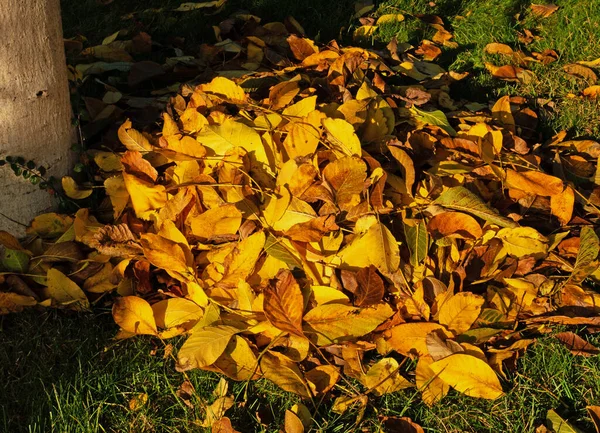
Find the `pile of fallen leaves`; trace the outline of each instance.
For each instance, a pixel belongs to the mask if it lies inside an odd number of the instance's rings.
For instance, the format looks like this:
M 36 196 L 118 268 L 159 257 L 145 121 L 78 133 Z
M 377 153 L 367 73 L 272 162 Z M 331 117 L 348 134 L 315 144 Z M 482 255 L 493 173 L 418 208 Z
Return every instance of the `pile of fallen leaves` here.
M 73 216 L 50 213 L 38 216 L 28 228 L 28 238 L 21 242 L 5 232 L 0 237 L 5 252 L 1 277 L 0 308 L 5 312 L 40 305 L 84 310 L 114 298 L 113 317 L 121 328 L 118 339 L 147 334 L 165 340 L 182 335 L 188 336 L 176 353 L 178 371 L 198 368 L 217 372 L 239 382 L 265 378 L 306 399 L 334 398 L 333 411 L 342 412 L 356 404 L 364 409 L 369 398 L 411 387 L 418 387 L 426 404 L 435 404 L 452 388 L 469 396 L 494 399 L 503 395 L 501 382 L 525 349 L 553 323 L 598 329 L 599 238 L 595 230 L 600 214 L 600 144 L 592 140 L 566 141 L 564 132 L 543 143 L 536 131 L 537 116 L 523 98 L 505 96 L 487 106 L 450 98 L 450 85 L 464 77 L 425 60 L 422 48 L 399 52 L 395 43 L 380 51 L 329 44 L 323 47 L 304 37 L 297 22 L 259 24 L 257 17 L 239 14 L 216 27 L 219 44 L 201 46 L 199 57 L 171 60 L 171 69 L 193 64 L 215 78 L 179 86 L 162 115 L 162 128 L 139 129 L 128 119 L 118 129 L 119 146 L 87 152 L 111 215 L 82 208 Z M 125 95 L 105 82 L 104 120 L 120 110 L 118 100 L 141 104 L 143 97 Z M 74 200 L 86 200 L 96 189 L 67 177 L 62 180 L 65 193 Z M 572 333 L 564 333 L 561 339 L 576 354 L 598 353 L 597 349 Z M 204 424 L 211 425 L 235 402 L 220 388 L 218 401 Z M 439 36 L 432 44 L 445 44 L 452 36 L 434 19 Z M 156 66 L 130 64 L 129 79 Z M 120 44 L 122 50 L 141 45 L 148 35 Z M 115 62 L 72 69 L 82 75 Z M 414 372 L 407 368 L 408 359 L 418 359 Z M 105 56 L 118 48 L 95 48 Z

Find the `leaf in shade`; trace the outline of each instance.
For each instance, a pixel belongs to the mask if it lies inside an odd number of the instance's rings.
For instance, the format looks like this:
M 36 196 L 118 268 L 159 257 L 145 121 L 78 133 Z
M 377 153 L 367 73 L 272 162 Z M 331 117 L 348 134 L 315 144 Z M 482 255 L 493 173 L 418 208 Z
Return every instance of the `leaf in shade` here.
M 600 406 L 587 406 L 586 408 L 596 430 L 596 433 L 600 433 Z
M 302 223 L 297 223 L 285 231 L 285 235 L 294 241 L 303 242 L 318 242 L 328 233 L 338 230 L 340 229 L 335 222 L 335 215 L 323 215 Z
M 443 212 L 434 216 L 427 225 L 429 231 L 443 237 L 452 236 L 467 239 L 479 239 L 483 233 L 479 224 L 474 218 L 467 214 L 458 212 Z
M 397 417 L 393 416 L 391 417 L 386 416 L 381 419 L 384 429 L 385 433 L 425 433 L 422 427 L 415 423 L 408 417 Z
M 468 213 L 502 227 L 517 227 L 518 225 L 512 220 L 501 215 L 494 209 L 485 204 L 481 198 L 462 186 L 450 188 L 441 194 L 433 203 L 451 209 Z
M 576 428 L 566 421 L 554 410 L 550 409 L 547 413 L 546 418 L 548 425 L 554 433 L 583 433 L 582 431 Z
M 303 336 L 302 325 L 302 320 L 304 305 L 303 297 L 299 286 L 291 272 L 287 270 L 281 270 L 277 276 L 275 287 L 269 286 L 264 290 L 264 303 L 263 308 L 266 318 L 277 328 L 295 335 Z
M 264 377 L 274 383 L 281 388 L 286 391 L 308 398 L 312 397 L 313 391 L 304 377 L 297 364 L 278 352 L 267 351 L 262 357 L 260 362 L 260 366 L 263 373 Z
M 337 205 L 343 211 L 348 211 L 361 202 L 361 194 L 364 188 L 364 183 L 366 179 L 366 165 L 362 159 L 355 157 L 346 157 L 337 160 L 327 165 L 323 171 L 323 176 L 332 188 L 334 192 Z
M 427 256 L 429 245 L 429 236 L 427 230 L 427 225 L 423 222 L 418 222 L 414 225 L 410 225 L 406 222 L 403 224 L 405 237 L 410 253 L 410 260 L 412 265 L 416 266 L 422 262 Z
M 380 276 L 378 275 L 377 270 L 372 264 L 369 267 L 360 269 L 356 274 L 356 278 L 358 285 L 354 293 L 355 297 L 354 305 L 363 307 L 374 304 L 378 304 L 382 299 L 385 293 L 384 283 Z
M 555 336 L 573 355 L 577 355 L 587 357 L 599 354 L 600 353 L 600 349 L 594 346 L 583 339 L 576 334 L 571 332 L 562 332 L 555 335 Z
M 578 282 L 583 281 L 586 277 L 592 273 L 598 268 L 598 264 L 597 260 L 600 253 L 600 239 L 591 226 L 585 226 L 581 229 L 580 238 L 580 243 L 575 264 L 569 281 Z

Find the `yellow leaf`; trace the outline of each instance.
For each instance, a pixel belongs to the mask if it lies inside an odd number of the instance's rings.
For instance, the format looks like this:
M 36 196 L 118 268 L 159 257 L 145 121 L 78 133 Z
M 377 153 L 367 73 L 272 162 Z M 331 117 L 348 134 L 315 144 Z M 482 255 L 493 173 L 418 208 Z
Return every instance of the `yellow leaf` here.
M 194 330 L 190 337 L 184 342 L 178 354 L 178 370 L 183 371 L 189 370 L 195 368 L 202 368 L 213 364 L 224 352 L 233 336 L 240 331 L 237 328 L 225 325 L 217 325 L 213 326 L 208 326 L 198 330 Z
M 317 96 L 311 96 L 302 100 L 292 105 L 285 108 L 282 113 L 284 116 L 295 117 L 303 117 L 308 116 L 311 112 L 315 111 L 316 107 Z
M 436 375 L 430 367 L 433 362 L 431 356 L 421 356 L 418 361 L 415 373 L 416 385 L 422 393 L 422 399 L 428 406 L 432 406 L 443 398 L 448 392 L 450 387 Z
M 383 274 L 394 272 L 398 269 L 400 262 L 400 256 L 398 243 L 387 227 L 378 222 L 370 227 L 362 236 L 358 236 L 347 246 L 338 253 L 341 260 L 342 268 L 364 268 L 373 265 L 379 269 Z
M 458 335 L 468 330 L 472 325 L 480 314 L 484 301 L 483 297 L 474 294 L 470 292 L 460 292 L 445 301 L 439 308 L 438 318 L 439 322 Z
M 0 292 L 0 315 L 5 314 L 17 312 L 21 312 L 24 306 L 25 307 L 37 305 L 37 302 L 34 297 L 21 295 L 11 292 Z
M 113 207 L 113 216 L 114 220 L 117 220 L 129 202 L 129 193 L 125 185 L 124 179 L 122 175 L 118 175 L 105 179 L 104 184 L 105 189 Z
M 321 395 L 331 390 L 340 378 L 340 373 L 337 367 L 330 365 L 320 365 L 306 372 L 305 377 L 307 381 L 311 384 L 311 388 L 315 390 L 315 395 Z
M 472 397 L 491 399 L 496 399 L 503 395 L 502 387 L 496 374 L 492 368 L 484 361 L 476 357 L 465 354 L 454 354 L 435 362 L 430 365 L 431 370 L 444 382 L 458 391 Z
M 442 236 L 451 236 L 466 239 L 478 239 L 483 236 L 482 230 L 478 222 L 471 216 L 463 213 L 455 212 L 444 212 L 435 215 L 428 223 L 426 228 L 433 234 L 437 233 Z
M 191 234 L 203 240 L 210 240 L 217 237 L 227 235 L 234 235 L 238 230 L 241 224 L 242 219 L 242 215 L 235 205 L 231 204 L 227 204 L 210 209 L 198 215 L 188 217 L 188 222 L 191 228 Z
M 258 361 L 256 356 L 246 339 L 238 335 L 234 335 L 223 353 L 214 363 L 214 367 L 231 379 L 238 381 L 252 380 L 259 378 L 258 365 Z
M 194 274 L 191 268 L 193 264 L 193 257 L 187 246 L 182 244 L 158 235 L 150 233 L 146 233 L 141 235 L 141 242 L 145 256 L 151 264 L 159 268 L 176 273 L 176 278 L 187 277 Z
M 91 154 L 93 154 L 94 161 L 99 168 L 105 172 L 120 171 L 123 169 L 120 159 L 121 159 L 120 155 L 113 152 L 95 151 Z
M 348 297 L 340 290 L 331 287 L 323 286 L 312 286 L 311 289 L 317 305 L 323 305 L 331 303 L 338 304 L 349 304 L 350 302 Z
M 223 279 L 217 283 L 219 286 L 236 288 L 240 279 L 245 280 L 250 274 L 254 268 L 259 257 L 263 250 L 266 239 L 265 233 L 261 231 L 253 234 L 240 242 L 228 258 L 226 262 L 226 267 Z
M 262 357 L 260 361 L 260 366 L 264 377 L 274 383 L 281 388 L 286 391 L 294 393 L 302 397 L 311 398 L 314 392 L 310 387 L 296 363 L 290 360 L 282 354 L 277 352 L 267 351 Z
M 135 334 L 142 334 L 157 335 L 157 330 L 152 308 L 148 302 L 141 298 L 133 296 L 116 298 L 112 310 L 112 314 L 115 321 L 123 330 Z
M 379 17 L 376 22 L 377 25 L 380 25 L 384 23 L 388 24 L 391 23 L 395 23 L 404 21 L 404 16 L 401 14 L 384 14 Z
M 304 426 L 302 422 L 298 416 L 290 410 L 285 410 L 285 421 L 284 423 L 285 433 L 304 433 Z
M 182 298 L 168 298 L 152 305 L 153 314 L 155 318 L 157 326 L 166 329 L 178 326 L 185 325 L 185 327 L 192 327 L 197 321 L 201 319 L 204 313 L 202 308 L 192 301 Z
M 568 185 L 561 194 L 550 196 L 551 211 L 553 215 L 555 215 L 561 224 L 562 225 L 568 224 L 572 217 L 575 199 L 573 189 Z
M 245 149 L 253 159 L 263 165 L 269 167 L 272 162 L 267 155 L 265 147 L 261 138 L 257 131 L 246 125 L 231 118 L 227 118 L 222 124 L 216 125 L 208 125 L 197 135 L 196 139 L 207 148 L 211 150 L 213 155 L 224 155 L 231 149 L 237 147 Z
M 323 175 L 334 191 L 337 204 L 341 210 L 346 211 L 350 210 L 361 202 L 361 194 L 364 188 L 364 184 L 366 177 L 366 165 L 362 159 L 355 157 L 344 157 L 333 162 L 327 165 L 323 171 Z
M 584 89 L 582 93 L 586 97 L 593 99 L 598 98 L 600 95 L 600 85 L 593 85 Z
M 511 112 L 510 101 L 510 96 L 504 96 L 498 100 L 492 108 L 492 116 L 495 120 L 501 124 L 508 130 L 514 134 L 516 130 L 514 117 Z
M 77 284 L 57 269 L 54 268 L 50 268 L 47 273 L 47 292 L 49 296 L 54 301 L 60 305 L 67 306 L 75 310 L 89 310 L 90 306 L 89 302 L 85 294 Z
M 367 388 L 372 389 L 374 394 L 378 396 L 395 392 L 401 389 L 407 388 L 412 386 L 412 384 L 400 374 L 399 362 L 392 358 L 383 358 L 373 365 L 367 372 L 362 381 Z
M 153 150 L 153 147 L 145 136 L 137 130 L 133 129 L 131 121 L 128 118 L 120 127 L 118 131 L 118 137 L 121 142 L 128 150 L 135 151 L 142 153 L 148 152 Z
M 243 89 L 237 84 L 225 77 L 216 77 L 209 83 L 200 85 L 199 87 L 200 91 L 217 95 L 221 97 L 237 103 L 243 103 L 248 99 Z
M 518 189 L 529 194 L 534 194 L 542 196 L 551 196 L 561 194 L 563 190 L 563 182 L 559 178 L 535 171 L 517 172 L 508 168 L 506 171 L 506 185 L 512 188 Z
M 230 396 L 223 396 L 218 398 L 210 405 L 206 409 L 206 415 L 201 425 L 204 427 L 210 427 L 223 417 L 227 410 L 228 410 L 235 404 L 235 400 Z
M 327 133 L 327 134 L 332 150 L 342 155 L 351 156 L 356 155 L 360 156 L 362 152 L 361 145 L 352 125 L 344 120 L 342 119 L 325 118 L 321 121 Z
M 403 323 L 385 331 L 384 337 L 387 342 L 394 350 L 403 355 L 408 356 L 422 356 L 428 354 L 426 339 L 427 335 L 438 330 L 443 333 L 448 337 L 452 337 L 452 334 L 448 332 L 444 326 L 433 322 L 415 322 L 411 323 Z
M 123 171 L 123 176 L 125 187 L 130 196 L 133 207 L 136 214 L 139 218 L 146 219 L 150 211 L 162 208 L 167 203 L 168 197 L 166 190 L 162 185 L 154 185 L 138 178 Z
M 299 75 L 287 81 L 282 82 L 270 88 L 269 99 L 271 105 L 271 110 L 278 110 L 284 107 L 289 104 L 300 91 L 299 84 L 300 77 Z
M 304 317 L 305 324 L 304 328 L 304 332 L 309 336 L 315 340 L 317 345 L 321 346 L 351 340 L 355 338 L 361 337 L 371 332 L 393 314 L 393 311 L 389 305 L 384 303 L 365 308 L 361 308 L 338 304 L 327 304 L 316 307 L 309 311 Z
M 198 132 L 204 128 L 204 126 L 208 124 L 208 119 L 199 112 L 198 112 L 196 108 L 189 107 L 180 115 L 180 120 L 183 126 L 183 130 L 189 133 L 194 133 Z
M 47 213 L 36 216 L 32 221 L 25 231 L 29 235 L 35 235 L 44 238 L 52 238 L 60 236 L 68 230 L 73 224 L 73 218 L 67 215 L 62 215 L 55 213 Z
M 502 240 L 504 247 L 509 254 L 519 258 L 530 255 L 538 259 L 546 256 L 548 252 L 548 240 L 537 231 L 530 227 L 518 227 L 516 228 L 505 228 L 498 231 L 496 237 Z
M 191 158 L 203 158 L 206 154 L 206 149 L 195 139 L 189 136 L 172 135 L 165 138 L 167 145 L 165 149 L 171 150 L 175 154 L 168 152 L 161 152 L 169 159 L 177 161 L 184 160 L 188 160 Z
M 312 155 L 316 150 L 320 142 L 321 132 L 321 122 L 325 115 L 319 111 L 315 110 L 310 113 L 307 117 L 300 118 L 292 122 L 289 127 L 288 134 L 284 140 L 283 145 L 289 157 L 293 159 L 304 156 Z

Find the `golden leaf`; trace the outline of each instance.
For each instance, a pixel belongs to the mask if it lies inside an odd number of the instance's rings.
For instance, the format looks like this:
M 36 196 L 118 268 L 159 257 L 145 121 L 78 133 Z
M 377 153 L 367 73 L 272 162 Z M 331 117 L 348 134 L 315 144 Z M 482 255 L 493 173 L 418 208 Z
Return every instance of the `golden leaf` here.
M 185 325 L 186 329 L 192 327 L 197 321 L 201 319 L 204 313 L 202 308 L 195 303 L 189 300 L 181 298 L 168 298 L 152 305 L 153 314 L 158 327 L 165 329 Z
M 308 398 L 312 397 L 314 391 L 304 377 L 302 373 L 295 363 L 280 353 L 271 351 L 265 352 L 260 361 L 260 367 L 264 377 L 274 383 L 281 388 L 286 391 Z
M 442 236 L 453 236 L 465 239 L 478 239 L 482 237 L 483 233 L 479 223 L 472 217 L 466 214 L 457 212 L 443 212 L 436 215 L 428 222 L 427 227 L 431 233 L 437 233 Z
M 213 94 L 237 103 L 243 103 L 248 99 L 243 89 L 237 84 L 225 77 L 216 77 L 209 83 L 200 85 L 199 90 L 203 92 Z
M 575 195 L 573 189 L 568 185 L 561 194 L 556 195 L 552 195 L 550 198 L 551 211 L 553 215 L 557 217 L 560 222 L 563 226 L 569 223 L 572 218 L 575 200 Z
M 399 390 L 413 386 L 411 383 L 400 374 L 400 365 L 394 358 L 383 358 L 376 363 L 371 367 L 363 378 L 362 382 L 367 388 L 372 389 L 374 394 L 378 396 L 395 392 Z
M 444 325 L 456 334 L 460 334 L 468 330 L 472 325 L 480 314 L 484 301 L 483 297 L 469 292 L 461 292 L 455 294 L 444 302 L 439 308 L 438 317 L 439 323 Z
M 118 137 L 122 144 L 129 150 L 134 151 L 138 151 L 142 153 L 152 151 L 153 147 L 145 136 L 137 130 L 133 129 L 131 121 L 128 118 L 120 127 L 118 131 Z
M 47 273 L 47 294 L 52 300 L 60 305 L 68 307 L 77 310 L 89 310 L 90 306 L 89 302 L 85 294 L 77 284 L 57 269 L 53 268 L 50 268 Z
M 224 325 L 212 325 L 198 330 L 194 330 L 189 338 L 184 343 L 178 353 L 178 370 L 183 371 L 189 370 L 195 368 L 202 368 L 213 364 L 224 352 L 233 336 L 241 331 L 235 327 Z
M 341 260 L 342 268 L 361 268 L 373 265 L 384 274 L 394 272 L 398 269 L 400 262 L 400 257 L 398 243 L 391 233 L 388 228 L 381 223 L 375 223 L 361 236 L 357 236 L 352 242 L 338 253 Z
M 362 152 L 360 141 L 354 130 L 354 127 L 343 119 L 324 118 L 322 122 L 333 150 L 337 152 L 341 155 L 351 156 L 356 155 L 360 156 Z
M 448 392 L 450 387 L 431 370 L 430 366 L 433 362 L 431 356 L 421 356 L 418 361 L 415 373 L 416 383 L 417 388 L 421 391 L 423 400 L 428 406 L 432 406 L 443 398 Z
M 404 323 L 396 326 L 384 332 L 384 337 L 389 346 L 401 354 L 407 356 L 422 356 L 428 354 L 426 339 L 427 335 L 438 330 L 445 334 L 448 338 L 452 336 L 443 325 L 431 322 L 415 322 L 411 323 Z
M 122 172 L 125 187 L 131 199 L 133 208 L 137 216 L 143 219 L 146 218 L 151 211 L 164 207 L 167 202 L 168 198 L 165 188 L 161 185 L 154 185 L 148 182 L 142 180 L 132 175 Z
M 518 189 L 529 194 L 534 194 L 542 196 L 551 196 L 561 194 L 563 190 L 563 184 L 562 180 L 556 177 L 548 175 L 544 173 L 535 171 L 518 172 L 510 169 L 506 170 L 506 185 L 512 188 Z
M 203 240 L 209 240 L 226 235 L 234 235 L 238 230 L 241 224 L 242 219 L 242 215 L 235 205 L 231 204 L 224 204 L 224 205 L 210 209 L 198 215 L 188 217 L 187 221 L 191 228 L 191 234 Z
M 141 298 L 134 296 L 128 296 L 126 297 L 116 298 L 115 302 L 112 309 L 112 314 L 115 321 L 122 329 L 133 334 L 142 334 L 157 335 L 157 329 L 152 308 L 148 302 Z
M 454 354 L 433 363 L 429 367 L 438 377 L 448 385 L 465 394 L 472 397 L 491 399 L 492 400 L 500 397 L 504 394 L 498 378 L 492 368 L 484 361 L 476 357 L 465 354 Z
M 533 228 L 529 227 L 519 227 L 515 228 L 507 228 L 501 229 L 495 236 L 502 240 L 504 246 L 509 254 L 519 258 L 529 255 L 539 258 L 545 257 L 548 251 L 548 240 Z
M 366 308 L 360 308 L 339 304 L 325 304 L 311 309 L 304 317 L 305 324 L 304 331 L 309 337 L 315 340 L 317 345 L 321 346 L 351 340 L 358 337 L 361 337 L 371 332 L 393 314 L 393 311 L 388 304 L 380 304 Z

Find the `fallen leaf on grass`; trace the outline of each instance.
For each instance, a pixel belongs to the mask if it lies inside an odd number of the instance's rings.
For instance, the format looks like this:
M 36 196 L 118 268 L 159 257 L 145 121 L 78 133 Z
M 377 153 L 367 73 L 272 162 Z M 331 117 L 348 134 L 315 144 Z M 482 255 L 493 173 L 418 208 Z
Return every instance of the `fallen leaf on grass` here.
M 556 338 L 574 355 L 583 356 L 587 357 L 599 354 L 600 350 L 577 335 L 571 332 L 562 332 L 555 335 L 555 339 Z

